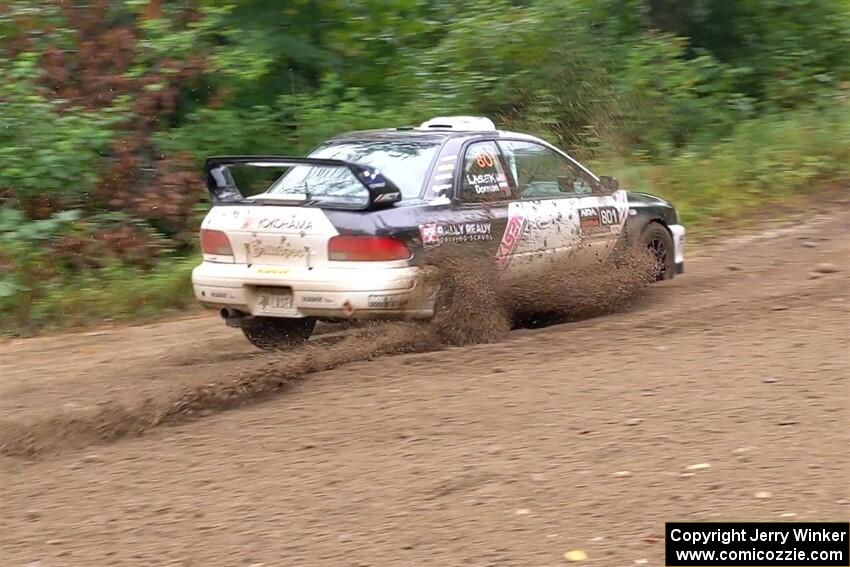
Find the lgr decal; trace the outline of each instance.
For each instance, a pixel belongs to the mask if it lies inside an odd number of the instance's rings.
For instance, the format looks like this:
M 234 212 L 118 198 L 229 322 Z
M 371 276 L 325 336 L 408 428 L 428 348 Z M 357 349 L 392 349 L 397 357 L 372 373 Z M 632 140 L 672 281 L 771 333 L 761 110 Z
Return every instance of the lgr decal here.
M 509 218 L 501 241 L 497 253 L 497 261 L 501 268 L 505 268 L 508 264 L 513 253 L 522 235 L 525 225 L 525 218 L 519 215 L 514 215 Z

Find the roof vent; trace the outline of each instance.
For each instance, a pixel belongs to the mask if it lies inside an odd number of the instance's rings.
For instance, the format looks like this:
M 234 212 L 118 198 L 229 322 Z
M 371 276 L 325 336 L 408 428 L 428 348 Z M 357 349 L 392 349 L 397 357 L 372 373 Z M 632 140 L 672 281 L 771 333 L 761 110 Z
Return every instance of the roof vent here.
M 495 124 L 489 119 L 485 117 L 465 116 L 449 116 L 447 117 L 436 117 L 422 123 L 419 127 L 421 129 L 447 129 L 467 131 L 492 131 L 496 130 Z

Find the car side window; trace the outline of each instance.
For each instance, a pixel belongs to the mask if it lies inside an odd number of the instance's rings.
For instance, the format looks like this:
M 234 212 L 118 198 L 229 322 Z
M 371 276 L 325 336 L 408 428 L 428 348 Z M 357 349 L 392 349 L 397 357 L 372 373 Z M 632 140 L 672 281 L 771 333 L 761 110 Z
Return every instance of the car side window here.
M 508 200 L 511 196 L 511 191 L 499 150 L 495 142 L 473 142 L 468 147 L 464 158 L 461 185 L 461 191 L 464 202 L 488 202 Z
M 519 194 L 521 199 L 535 199 L 557 197 L 591 195 L 597 187 L 595 181 L 566 158 L 546 146 L 532 142 L 520 141 L 500 141 L 499 145 L 502 151 L 506 162 L 516 182 Z

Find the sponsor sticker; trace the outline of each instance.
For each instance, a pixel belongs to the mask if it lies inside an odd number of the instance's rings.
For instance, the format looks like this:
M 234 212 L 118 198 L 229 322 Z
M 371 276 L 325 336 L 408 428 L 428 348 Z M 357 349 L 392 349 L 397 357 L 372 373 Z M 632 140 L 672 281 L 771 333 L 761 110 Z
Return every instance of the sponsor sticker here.
M 256 266 L 252 268 L 256 273 L 261 274 L 268 274 L 281 275 L 289 273 L 290 270 L 286 268 L 266 267 L 256 267 Z
M 446 205 L 451 203 L 451 201 L 446 195 L 441 195 L 431 200 L 428 204 L 433 206 L 438 205 Z
M 614 207 L 607 206 L 605 207 L 595 207 L 579 209 L 580 226 L 583 232 L 592 232 L 619 225 L 619 211 Z
M 439 285 L 433 284 L 426 284 L 424 295 L 425 299 L 431 299 L 435 298 L 439 289 Z
M 369 295 L 367 301 L 368 307 L 378 309 L 396 309 L 404 307 L 408 301 L 408 297 L 405 295 Z
M 513 253 L 524 231 L 526 221 L 525 218 L 519 215 L 514 215 L 509 217 L 503 236 L 498 249 L 496 258 L 498 263 L 501 268 L 505 268 L 508 264 Z
M 262 230 L 267 230 L 271 229 L 289 232 L 305 232 L 311 230 L 313 225 L 311 219 L 300 218 L 294 215 L 278 217 L 263 217 L 258 219 L 249 215 L 244 218 L 240 229 L 247 229 L 254 228 Z
M 284 241 L 276 245 L 266 243 L 258 239 L 250 241 L 246 245 L 250 257 L 255 259 L 265 256 L 275 256 L 283 258 L 301 258 L 306 257 L 307 252 L 304 248 L 296 247 Z
M 334 299 L 330 297 L 319 295 L 301 295 L 299 298 L 299 302 L 303 304 L 315 305 L 318 304 L 331 305 L 335 303 Z
M 492 227 L 490 222 L 469 222 L 467 223 L 439 224 L 435 223 L 420 225 L 420 235 L 424 246 L 435 246 L 440 244 L 482 241 L 487 241 L 492 240 Z
M 421 239 L 424 246 L 431 246 L 439 244 L 439 237 L 437 231 L 437 225 L 435 223 L 421 225 L 419 226 Z
M 401 194 L 397 192 L 391 192 L 378 195 L 375 197 L 374 202 L 385 202 L 399 199 Z

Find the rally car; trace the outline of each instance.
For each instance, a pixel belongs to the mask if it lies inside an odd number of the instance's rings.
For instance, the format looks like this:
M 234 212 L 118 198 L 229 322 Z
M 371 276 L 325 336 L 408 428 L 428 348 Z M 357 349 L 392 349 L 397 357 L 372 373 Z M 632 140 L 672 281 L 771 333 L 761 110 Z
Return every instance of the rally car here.
M 204 163 L 207 183 L 214 205 L 201 224 L 200 241 L 204 260 L 191 274 L 195 295 L 203 306 L 218 309 L 228 325 L 241 328 L 249 342 L 267 350 L 308 340 L 317 320 L 431 318 L 440 286 L 422 276 L 431 251 L 449 246 L 477 246 L 507 273 L 516 273 L 554 255 L 565 255 L 577 264 L 601 257 L 627 238 L 651 249 L 658 261 L 658 279 L 667 279 L 683 270 L 684 229 L 673 206 L 659 197 L 622 190 L 614 177 L 598 177 L 560 149 L 534 136 L 498 130 L 490 119 L 474 117 L 440 117 L 414 127 L 350 133 L 333 138 L 314 149 L 307 157 L 255 156 L 210 157 Z

